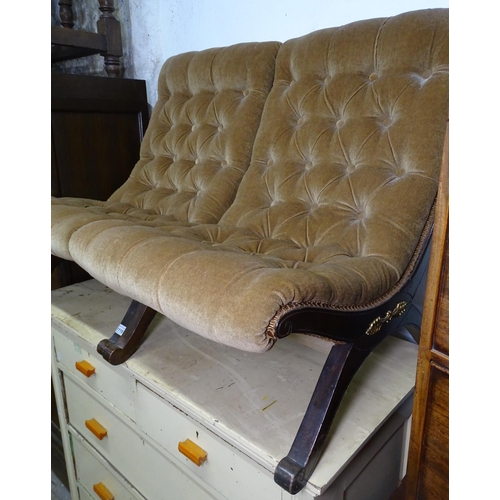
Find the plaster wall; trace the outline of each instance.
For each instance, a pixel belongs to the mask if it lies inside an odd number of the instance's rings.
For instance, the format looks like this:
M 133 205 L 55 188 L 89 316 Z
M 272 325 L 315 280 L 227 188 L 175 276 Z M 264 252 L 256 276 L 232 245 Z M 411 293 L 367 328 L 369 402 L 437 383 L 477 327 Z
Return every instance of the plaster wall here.
M 153 106 L 157 99 L 157 78 L 163 62 L 170 56 L 187 51 L 223 46 L 242 42 L 275 40 L 283 41 L 323 28 L 337 26 L 363 19 L 389 16 L 412 10 L 440 7 L 448 7 L 448 0 L 337 0 L 246 0 L 242 2 L 235 0 L 115 0 L 115 16 L 121 23 L 124 56 L 122 62 L 124 69 L 124 77 L 146 80 L 149 104 Z M 95 31 L 100 13 L 97 0 L 76 0 L 72 3 L 75 14 L 75 27 Z M 105 76 L 103 57 L 97 56 L 52 65 L 53 70 L 101 75 Z M 52 24 L 58 24 L 58 0 L 52 0 Z
M 318 29 L 336 26 L 363 19 L 390 16 L 407 11 L 427 8 L 448 7 L 448 0 L 345 0 L 247 0 L 243 2 L 231 0 L 129 0 L 133 67 L 133 77 L 146 80 L 149 104 L 153 105 L 157 98 L 156 86 L 158 74 L 164 61 L 170 56 L 187 51 L 228 45 L 241 42 L 274 40 L 281 41 L 300 36 Z

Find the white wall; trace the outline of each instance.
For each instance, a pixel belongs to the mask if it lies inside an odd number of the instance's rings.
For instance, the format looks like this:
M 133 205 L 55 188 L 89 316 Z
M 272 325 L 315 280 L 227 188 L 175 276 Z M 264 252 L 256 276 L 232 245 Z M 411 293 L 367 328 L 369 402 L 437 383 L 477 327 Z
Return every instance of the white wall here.
M 407 11 L 427 8 L 448 7 L 448 0 L 244 0 L 129 0 L 130 21 L 131 31 L 130 35 L 132 67 L 127 76 L 146 80 L 148 91 L 148 101 L 152 105 L 156 102 L 157 96 L 156 88 L 158 75 L 163 62 L 172 55 L 188 51 L 228 45 L 241 42 L 274 40 L 283 41 L 321 28 L 332 27 L 363 19 L 390 16 Z

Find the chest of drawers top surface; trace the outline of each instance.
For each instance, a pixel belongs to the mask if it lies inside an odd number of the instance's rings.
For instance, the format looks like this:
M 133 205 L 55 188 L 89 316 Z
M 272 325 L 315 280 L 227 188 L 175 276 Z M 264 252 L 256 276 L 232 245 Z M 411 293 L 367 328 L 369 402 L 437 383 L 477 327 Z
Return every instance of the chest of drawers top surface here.
M 280 341 L 265 354 L 248 353 L 217 344 L 179 326 L 160 314 L 156 316 L 141 347 L 125 364 L 113 367 L 100 358 L 95 349 L 99 341 L 112 335 L 128 307 L 131 299 L 119 295 L 95 280 L 52 291 L 52 325 L 57 359 L 69 369 L 74 369 L 73 350 L 77 359 L 83 348 L 109 372 L 98 391 L 113 403 L 113 384 L 123 385 L 124 399 L 114 405 L 135 422 L 137 411 L 128 392 L 145 388 L 184 413 L 272 473 L 276 465 L 287 453 L 296 434 L 331 345 L 325 341 L 294 335 Z M 393 337 L 386 339 L 369 357 L 355 377 L 344 398 L 329 435 L 327 448 L 310 481 L 311 488 L 322 490 L 342 471 L 356 453 L 413 390 L 418 346 Z

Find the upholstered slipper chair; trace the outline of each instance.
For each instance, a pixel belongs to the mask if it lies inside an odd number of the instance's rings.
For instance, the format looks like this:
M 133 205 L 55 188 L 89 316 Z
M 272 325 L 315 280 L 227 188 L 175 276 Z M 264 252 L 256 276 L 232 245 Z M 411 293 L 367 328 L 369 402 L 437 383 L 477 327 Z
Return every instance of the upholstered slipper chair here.
M 293 494 L 302 489 L 313 471 L 342 396 L 357 369 L 380 341 L 401 325 L 419 325 L 420 315 L 411 302 L 425 281 L 425 257 L 432 229 L 433 214 L 448 118 L 448 9 L 430 9 L 323 30 L 281 44 L 245 45 L 181 56 L 166 63 L 159 79 L 160 98 L 147 131 L 140 160 L 126 184 L 106 202 L 63 199 L 53 201 L 53 254 L 76 262 L 108 287 L 134 300 L 114 335 L 100 343 L 98 350 L 110 363 L 120 363 L 132 355 L 154 314 L 159 311 L 186 328 L 215 341 L 248 351 L 264 352 L 292 332 L 315 335 L 332 340 L 332 348 L 290 453 L 277 465 L 275 481 Z

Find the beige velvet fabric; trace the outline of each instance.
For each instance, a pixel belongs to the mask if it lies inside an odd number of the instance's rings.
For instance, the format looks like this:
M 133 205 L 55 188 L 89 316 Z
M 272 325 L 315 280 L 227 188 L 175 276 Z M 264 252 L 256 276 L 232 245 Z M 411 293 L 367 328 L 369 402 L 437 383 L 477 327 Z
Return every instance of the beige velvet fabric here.
M 72 259 L 68 249 L 69 237 L 80 227 L 95 220 L 129 220 L 156 225 L 166 222 L 187 225 L 198 223 L 218 222 L 233 200 L 242 177 L 249 165 L 255 137 L 266 98 L 273 82 L 276 55 L 280 44 L 276 42 L 246 43 L 177 55 L 166 61 L 160 73 L 158 83 L 158 98 L 142 143 L 140 157 L 129 178 L 110 198 L 108 202 L 68 198 L 52 199 L 52 253 L 66 259 Z
M 326 29 L 286 42 L 279 48 L 273 87 L 266 100 L 249 167 L 240 184 L 235 199 L 217 223 L 200 224 L 188 219 L 189 225 L 106 219 L 89 222 L 71 235 L 67 248 L 71 258 L 108 286 L 158 310 L 188 329 L 217 341 L 248 351 L 264 351 L 274 344 L 274 322 L 280 311 L 306 304 L 320 304 L 333 309 L 366 308 L 397 285 L 412 258 L 435 199 L 448 112 L 448 9 L 434 9 L 407 13 L 390 18 L 362 21 L 338 28 Z

